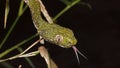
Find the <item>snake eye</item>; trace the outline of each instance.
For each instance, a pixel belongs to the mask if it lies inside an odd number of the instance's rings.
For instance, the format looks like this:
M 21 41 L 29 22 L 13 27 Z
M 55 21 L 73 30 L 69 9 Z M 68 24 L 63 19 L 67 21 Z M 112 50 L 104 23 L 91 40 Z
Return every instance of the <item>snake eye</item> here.
M 63 40 L 63 36 L 59 35 L 56 35 L 55 38 L 56 42 L 58 43 L 62 41 Z

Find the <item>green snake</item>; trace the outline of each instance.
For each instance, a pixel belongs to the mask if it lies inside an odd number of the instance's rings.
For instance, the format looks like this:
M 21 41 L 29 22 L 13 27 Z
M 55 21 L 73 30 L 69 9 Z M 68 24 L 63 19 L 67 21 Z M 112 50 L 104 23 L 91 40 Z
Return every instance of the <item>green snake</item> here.
M 29 7 L 30 9 L 33 22 L 40 36 L 42 36 L 42 37 L 44 40 L 49 42 L 60 46 L 60 47 L 67 48 L 73 47 L 74 50 L 77 56 L 77 60 L 78 58 L 77 52 L 81 54 L 82 56 L 86 58 L 74 45 L 76 45 L 77 41 L 72 30 L 68 28 L 60 26 L 60 25 L 53 23 L 51 23 L 51 24 L 44 20 L 41 16 L 41 9 L 39 8 L 41 8 L 40 4 L 38 0 L 24 0 Z

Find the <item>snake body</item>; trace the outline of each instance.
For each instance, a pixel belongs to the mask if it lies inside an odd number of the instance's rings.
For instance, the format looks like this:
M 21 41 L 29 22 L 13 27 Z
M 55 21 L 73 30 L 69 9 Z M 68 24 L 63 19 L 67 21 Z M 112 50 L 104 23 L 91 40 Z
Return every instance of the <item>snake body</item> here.
M 40 36 L 42 36 L 43 39 L 49 42 L 60 46 L 61 47 L 65 48 L 69 48 L 75 45 L 76 45 L 77 41 L 72 30 L 68 28 L 60 26 L 60 25 L 53 23 L 51 23 L 51 24 L 44 20 L 41 16 L 41 9 L 39 8 L 41 8 L 40 4 L 38 0 L 25 0 L 25 1 L 29 7 L 30 9 L 33 22 Z

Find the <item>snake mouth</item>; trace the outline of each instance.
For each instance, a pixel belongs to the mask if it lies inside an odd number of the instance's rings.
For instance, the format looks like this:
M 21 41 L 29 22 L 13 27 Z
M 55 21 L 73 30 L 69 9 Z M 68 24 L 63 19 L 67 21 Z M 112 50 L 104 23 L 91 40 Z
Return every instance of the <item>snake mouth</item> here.
M 65 48 L 70 48 L 74 45 L 66 45 L 68 46 L 64 45 L 59 45 L 60 47 Z

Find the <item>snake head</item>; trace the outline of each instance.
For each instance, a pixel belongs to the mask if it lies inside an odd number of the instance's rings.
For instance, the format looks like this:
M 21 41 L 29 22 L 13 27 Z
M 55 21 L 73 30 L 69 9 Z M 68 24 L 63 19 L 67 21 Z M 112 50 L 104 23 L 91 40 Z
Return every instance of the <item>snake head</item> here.
M 75 45 L 76 45 L 77 41 L 72 32 L 72 31 L 66 33 L 62 32 L 63 33 L 59 32 L 59 34 L 55 35 L 54 39 L 55 43 L 61 47 L 65 48 L 69 48 Z M 63 31 L 63 30 L 62 29 L 62 31 Z
M 39 32 L 40 34 L 45 40 L 60 46 L 61 47 L 65 48 L 69 48 L 73 46 L 74 45 L 76 45 L 77 41 L 72 30 L 68 28 L 63 27 L 56 24 L 49 24 L 47 25 L 46 23 L 46 25 L 40 28 Z

